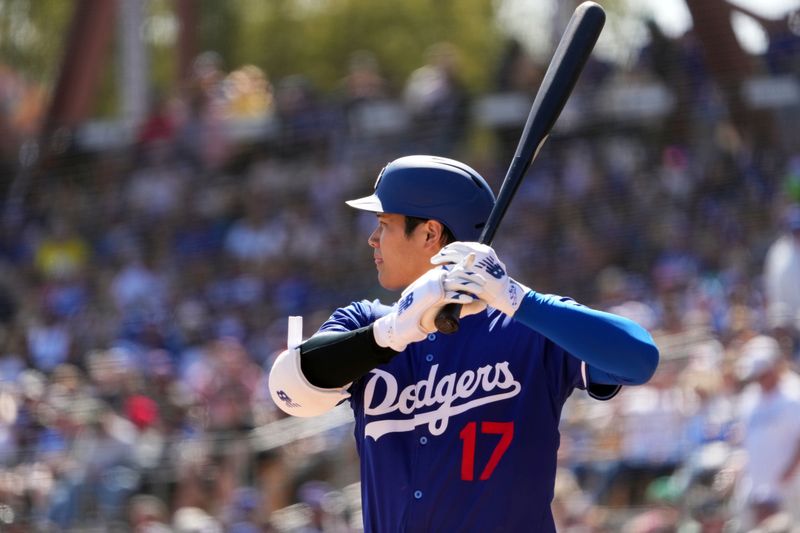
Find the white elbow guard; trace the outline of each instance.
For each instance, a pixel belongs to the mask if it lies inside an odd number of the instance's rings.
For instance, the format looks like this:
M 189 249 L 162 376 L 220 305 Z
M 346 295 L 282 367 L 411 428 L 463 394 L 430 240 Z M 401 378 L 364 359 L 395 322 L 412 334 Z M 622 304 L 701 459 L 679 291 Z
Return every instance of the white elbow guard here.
M 342 388 L 328 389 L 317 387 L 308 382 L 301 369 L 299 348 L 292 348 L 284 351 L 276 358 L 269 375 L 269 388 L 272 399 L 279 408 L 290 415 L 302 417 L 310 417 L 322 414 L 330 410 L 350 396 L 346 389 L 349 385 Z

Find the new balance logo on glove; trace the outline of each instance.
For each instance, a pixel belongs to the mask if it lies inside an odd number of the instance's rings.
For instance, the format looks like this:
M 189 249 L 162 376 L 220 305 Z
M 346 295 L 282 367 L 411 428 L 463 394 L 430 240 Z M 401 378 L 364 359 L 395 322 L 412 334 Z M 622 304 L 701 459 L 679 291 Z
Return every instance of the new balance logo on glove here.
M 398 302 L 398 308 L 397 312 L 399 316 L 402 312 L 409 308 L 413 302 L 414 293 L 410 292 L 407 296 Z
M 479 267 L 485 270 L 485 271 L 496 279 L 501 279 L 505 274 L 505 272 L 501 265 L 496 262 L 490 257 L 487 257 L 475 264 Z

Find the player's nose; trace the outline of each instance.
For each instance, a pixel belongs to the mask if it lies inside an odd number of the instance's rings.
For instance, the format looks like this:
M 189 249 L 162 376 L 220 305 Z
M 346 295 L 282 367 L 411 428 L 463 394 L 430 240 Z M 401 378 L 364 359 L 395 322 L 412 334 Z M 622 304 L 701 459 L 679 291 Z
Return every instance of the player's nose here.
M 370 235 L 368 239 L 368 244 L 369 246 L 374 248 L 378 248 L 379 238 L 379 233 L 380 227 L 378 226 L 373 231 Z

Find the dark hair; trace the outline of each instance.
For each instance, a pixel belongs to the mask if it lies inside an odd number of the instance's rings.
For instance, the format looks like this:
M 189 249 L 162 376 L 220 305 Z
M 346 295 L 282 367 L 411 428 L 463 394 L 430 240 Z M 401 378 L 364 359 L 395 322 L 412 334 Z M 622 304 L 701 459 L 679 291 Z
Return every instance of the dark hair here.
M 416 227 L 431 219 L 409 216 L 405 216 L 405 235 L 410 236 L 416 228 Z M 442 224 L 443 232 L 441 238 L 441 245 L 444 246 L 457 240 L 452 232 L 447 226 L 440 222 Z

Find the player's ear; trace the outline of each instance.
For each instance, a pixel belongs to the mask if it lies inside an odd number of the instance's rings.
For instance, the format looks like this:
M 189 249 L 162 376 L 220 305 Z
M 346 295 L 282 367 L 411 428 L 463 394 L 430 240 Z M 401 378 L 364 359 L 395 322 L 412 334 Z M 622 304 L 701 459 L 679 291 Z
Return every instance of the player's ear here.
M 443 235 L 444 235 L 444 227 L 440 222 L 431 219 L 426 221 L 424 226 L 425 236 L 425 244 L 433 246 L 440 247 Z

